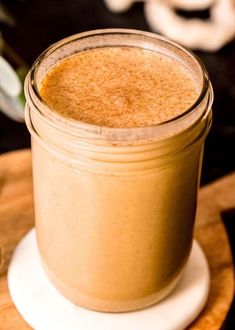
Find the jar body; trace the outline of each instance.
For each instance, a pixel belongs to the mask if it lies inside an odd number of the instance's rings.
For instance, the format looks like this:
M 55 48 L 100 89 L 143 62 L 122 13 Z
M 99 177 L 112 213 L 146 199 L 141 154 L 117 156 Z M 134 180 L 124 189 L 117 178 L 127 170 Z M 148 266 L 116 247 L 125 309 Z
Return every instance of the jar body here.
M 136 141 L 122 145 L 89 139 L 82 136 L 76 139 L 67 132 L 60 132 L 48 122 L 44 122 L 42 117 L 31 103 L 26 108 L 26 120 L 32 135 L 33 171 L 35 202 L 35 215 L 37 240 L 44 267 L 53 283 L 65 296 L 78 305 L 99 311 L 116 312 L 135 310 L 149 306 L 164 298 L 175 286 L 179 279 L 191 250 L 198 186 L 200 175 L 204 140 L 210 126 L 211 113 L 206 101 L 204 108 L 208 107 L 198 121 L 188 128 L 169 137 L 160 139 L 135 143 Z
M 50 277 L 59 289 L 72 301 L 82 306 L 101 311 L 122 311 L 142 308 L 152 304 L 163 298 L 176 283 L 184 266 L 191 249 L 201 155 L 202 145 L 197 145 L 184 155 L 178 155 L 170 165 L 156 169 L 150 173 L 131 174 L 127 175 L 93 173 L 69 167 L 34 140 L 32 144 L 35 200 L 35 211 L 37 238 L 41 255 Z

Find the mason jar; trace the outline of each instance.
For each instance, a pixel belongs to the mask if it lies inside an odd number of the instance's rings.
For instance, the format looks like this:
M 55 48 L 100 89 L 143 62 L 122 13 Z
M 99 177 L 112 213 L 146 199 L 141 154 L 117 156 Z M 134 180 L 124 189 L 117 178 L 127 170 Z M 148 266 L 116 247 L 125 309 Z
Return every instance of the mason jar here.
M 38 58 L 28 75 L 25 83 L 26 103 L 26 122 L 32 138 L 32 150 L 36 236 L 43 266 L 49 278 L 62 294 L 76 304 L 93 310 L 109 312 L 121 312 L 141 309 L 153 304 L 164 298 L 176 285 L 181 276 L 191 250 L 197 198 L 200 176 L 204 142 L 211 124 L 211 107 L 213 96 L 211 85 L 205 68 L 198 58 L 181 46 L 155 34 L 135 30 L 117 29 L 109 29 L 81 33 L 62 40 L 51 46 Z M 102 127 L 66 118 L 52 110 L 42 99 L 39 92 L 41 82 L 47 72 L 61 60 L 73 54 L 103 47 L 124 47 L 126 46 L 139 48 L 171 57 L 185 66 L 192 74 L 200 89 L 200 95 L 193 105 L 180 115 L 166 122 L 147 127 L 135 128 L 118 128 Z

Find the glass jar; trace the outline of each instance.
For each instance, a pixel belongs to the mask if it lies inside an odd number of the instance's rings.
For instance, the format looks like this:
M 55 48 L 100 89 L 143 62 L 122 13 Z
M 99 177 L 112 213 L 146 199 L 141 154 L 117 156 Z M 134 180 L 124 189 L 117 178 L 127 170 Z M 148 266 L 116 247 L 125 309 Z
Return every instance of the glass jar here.
M 36 234 L 43 265 L 49 277 L 54 284 L 65 296 L 78 305 L 94 310 L 110 312 L 120 312 L 140 309 L 153 304 L 164 298 L 175 286 L 180 278 L 191 250 L 197 197 L 200 175 L 204 141 L 211 124 L 211 107 L 213 94 L 207 73 L 202 63 L 189 51 L 175 43 L 155 34 L 133 30 L 119 29 L 99 30 L 83 33 L 65 39 L 48 48 L 36 61 L 25 82 L 26 104 L 26 122 L 32 138 L 33 170 Z M 101 127 L 65 118 L 50 109 L 40 96 L 38 87 L 47 71 L 62 59 L 81 51 L 103 47 L 121 47 L 119 46 L 138 47 L 170 56 L 182 63 L 191 71 L 200 88 L 200 95 L 192 107 L 177 117 L 157 125 L 141 128 L 115 128 Z

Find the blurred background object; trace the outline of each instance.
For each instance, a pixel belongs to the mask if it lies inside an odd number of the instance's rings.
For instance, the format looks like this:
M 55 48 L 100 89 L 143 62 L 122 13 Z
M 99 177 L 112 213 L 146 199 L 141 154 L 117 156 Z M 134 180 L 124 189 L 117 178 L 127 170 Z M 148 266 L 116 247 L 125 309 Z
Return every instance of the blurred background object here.
M 149 25 L 154 31 L 162 34 L 192 49 L 198 49 L 210 51 L 216 51 L 230 41 L 235 38 L 235 5 L 234 0 L 142 0 L 144 3 L 144 10 L 147 21 Z M 116 12 L 121 12 L 130 9 L 134 2 L 138 2 L 141 0 L 104 0 L 111 11 Z M 195 11 L 207 11 L 208 14 L 206 18 L 196 17 L 197 16 Z M 182 11 L 192 13 L 196 16 L 189 18 L 181 16 Z
M 16 121 L 24 121 L 24 105 L 20 98 L 22 91 L 21 81 L 14 70 L 8 62 L 0 55 L 0 75 L 1 79 L 0 84 L 0 107 L 1 111 L 11 118 Z
M 6 23 L 7 24 L 13 26 L 15 25 L 15 20 L 14 18 L 9 12 L 3 5 L 0 1 L 0 22 Z
M 21 61 L 18 61 L 18 57 L 10 48 L 5 42 L 2 35 L 0 30 L 0 110 L 13 120 L 18 121 L 24 121 L 24 102 L 23 91 L 22 87 L 25 76 L 24 72 L 26 73 L 27 70 L 25 64 L 22 65 Z M 0 24 L 6 24 L 14 29 L 16 22 L 14 18 L 4 6 L 0 3 Z M 16 70 L 16 72 L 11 64 L 6 60 L 9 58 Z M 20 79 L 21 76 L 22 82 Z

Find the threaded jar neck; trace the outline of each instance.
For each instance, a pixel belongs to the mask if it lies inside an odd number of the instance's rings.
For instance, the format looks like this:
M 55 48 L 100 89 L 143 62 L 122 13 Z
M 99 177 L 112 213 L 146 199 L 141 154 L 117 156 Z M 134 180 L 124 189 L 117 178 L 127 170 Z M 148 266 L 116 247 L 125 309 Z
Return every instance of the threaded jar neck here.
M 119 29 L 108 29 L 106 30 L 97 30 L 79 34 L 65 39 L 51 46 L 37 59 L 27 77 L 25 84 L 25 92 L 27 101 L 26 110 L 26 121 L 29 129 L 34 137 L 52 151 L 65 154 L 70 157 L 76 157 L 77 153 L 86 160 L 92 161 L 125 163 L 148 161 L 170 155 L 185 149 L 206 136 L 211 122 L 211 108 L 213 93 L 205 66 L 191 52 L 179 45 L 155 34 L 135 30 Z M 102 127 L 66 118 L 51 110 L 41 97 L 39 93 L 39 86 L 46 73 L 59 61 L 73 54 L 86 50 L 99 48 L 102 47 L 136 47 L 170 56 L 182 63 L 189 69 L 200 87 L 200 93 L 198 98 L 192 106 L 180 115 L 165 122 L 152 126 L 137 128 L 116 128 Z

